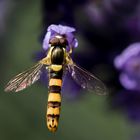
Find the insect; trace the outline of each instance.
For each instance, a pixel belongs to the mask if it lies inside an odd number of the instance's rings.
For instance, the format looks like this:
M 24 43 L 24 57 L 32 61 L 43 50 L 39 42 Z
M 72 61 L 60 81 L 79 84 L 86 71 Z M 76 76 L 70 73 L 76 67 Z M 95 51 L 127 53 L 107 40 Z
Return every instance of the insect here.
M 39 79 L 42 72 L 42 68 L 45 67 L 48 72 L 49 81 L 48 90 L 49 94 L 48 95 L 48 103 L 46 116 L 46 120 L 48 129 L 52 132 L 56 131 L 58 127 L 58 123 L 60 114 L 61 100 L 61 89 L 63 81 L 63 78 L 64 72 L 68 71 L 71 75 L 74 81 L 78 84 L 83 88 L 93 92 L 99 95 L 104 95 L 108 92 L 106 92 L 106 88 L 102 82 L 100 80 L 90 73 L 82 68 L 76 65 L 73 61 L 71 57 L 73 46 L 71 46 L 69 51 L 68 52 L 66 48 L 69 44 L 67 37 L 64 34 L 56 32 L 56 33 L 53 37 L 49 38 L 49 43 L 48 41 L 49 46 L 48 50 L 46 54 L 46 57 L 39 61 L 36 65 L 25 71 L 19 74 L 9 81 L 5 89 L 6 92 L 12 91 L 17 92 L 22 90 L 26 88 L 34 83 Z

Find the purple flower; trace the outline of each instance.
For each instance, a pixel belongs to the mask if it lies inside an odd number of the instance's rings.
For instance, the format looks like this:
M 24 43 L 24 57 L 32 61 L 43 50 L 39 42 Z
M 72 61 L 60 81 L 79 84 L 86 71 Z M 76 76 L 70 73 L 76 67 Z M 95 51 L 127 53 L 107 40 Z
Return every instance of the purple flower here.
M 68 43 L 67 50 L 70 50 L 70 47 L 74 47 L 74 48 L 78 46 L 78 42 L 73 33 L 74 31 L 75 33 L 75 28 L 69 27 L 70 26 L 55 25 L 53 24 L 49 26 L 47 30 L 47 32 L 43 41 L 43 49 L 46 50 L 49 48 L 49 40 L 55 36 L 58 35 L 65 35 L 67 40 L 68 40 Z
M 132 44 L 125 49 L 120 55 L 115 58 L 114 63 L 116 68 L 120 70 L 121 70 L 120 79 L 120 81 L 123 87 L 130 90 L 136 90 L 140 91 L 140 85 L 139 87 L 140 83 L 140 43 L 134 43 Z

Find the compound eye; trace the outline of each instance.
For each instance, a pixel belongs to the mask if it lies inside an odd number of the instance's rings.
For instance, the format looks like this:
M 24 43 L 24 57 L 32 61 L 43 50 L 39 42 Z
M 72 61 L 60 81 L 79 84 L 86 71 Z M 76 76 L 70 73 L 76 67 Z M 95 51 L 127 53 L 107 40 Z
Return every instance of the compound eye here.
M 49 42 L 49 45 L 50 43 L 53 47 L 54 46 L 59 44 L 59 39 L 55 37 L 53 38 L 51 38 Z
M 60 40 L 60 44 L 63 46 L 67 46 L 68 44 L 68 42 L 66 38 L 61 38 Z

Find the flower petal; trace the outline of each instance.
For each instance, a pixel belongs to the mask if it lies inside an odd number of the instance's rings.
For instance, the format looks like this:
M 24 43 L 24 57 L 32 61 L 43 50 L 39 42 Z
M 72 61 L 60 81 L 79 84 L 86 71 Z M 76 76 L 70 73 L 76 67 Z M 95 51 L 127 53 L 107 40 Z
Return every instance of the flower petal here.
M 59 25 L 58 28 L 59 26 L 59 32 L 61 35 L 73 32 L 75 31 L 75 29 L 71 27 Z
M 138 83 L 139 82 L 134 79 L 128 76 L 127 74 L 123 73 L 120 75 L 120 81 L 123 87 L 129 90 L 136 90 L 140 91 L 140 87 Z
M 116 68 L 121 69 L 129 59 L 130 57 L 139 56 L 140 56 L 140 43 L 138 42 L 136 43 L 134 43 L 128 46 L 128 48 L 123 51 L 120 55 L 115 58 L 114 63 L 116 67 Z
M 43 41 L 43 49 L 46 50 L 49 48 L 49 41 L 51 36 L 51 32 L 49 30 L 45 36 L 44 40 Z

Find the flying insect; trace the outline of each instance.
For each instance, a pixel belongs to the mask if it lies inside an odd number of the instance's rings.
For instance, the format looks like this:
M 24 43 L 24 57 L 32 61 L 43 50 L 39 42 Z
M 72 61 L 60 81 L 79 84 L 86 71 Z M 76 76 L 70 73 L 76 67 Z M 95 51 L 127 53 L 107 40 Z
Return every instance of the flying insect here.
M 48 129 L 52 132 L 56 131 L 58 127 L 58 123 L 60 114 L 61 104 L 61 90 L 63 82 L 64 72 L 69 72 L 75 82 L 83 88 L 87 90 L 97 94 L 98 95 L 104 95 L 108 92 L 106 92 L 106 88 L 102 81 L 101 81 L 92 74 L 84 69 L 80 67 L 75 63 L 73 61 L 71 57 L 72 51 L 73 51 L 73 47 L 71 46 L 69 51 L 68 52 L 66 48 L 69 44 L 68 43 L 67 37 L 64 35 L 58 33 L 49 39 L 49 46 L 48 50 L 46 54 L 46 57 L 41 60 L 35 65 L 29 69 L 19 74 L 9 81 L 5 88 L 6 93 L 7 92 L 11 91 L 18 92 L 26 88 L 36 82 L 40 77 L 42 72 L 42 68 L 44 68 L 45 67 L 48 72 L 49 83 L 48 86 L 48 102 L 46 116 L 46 121 Z

